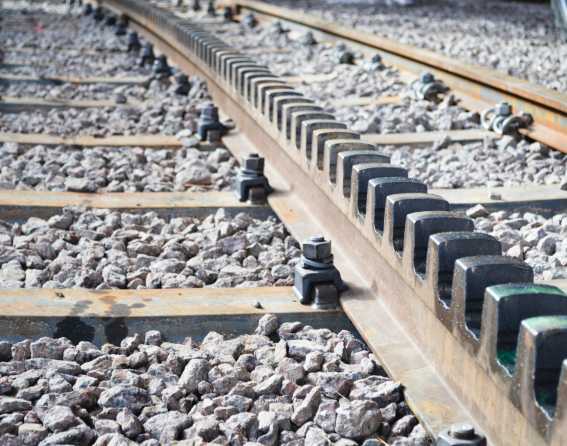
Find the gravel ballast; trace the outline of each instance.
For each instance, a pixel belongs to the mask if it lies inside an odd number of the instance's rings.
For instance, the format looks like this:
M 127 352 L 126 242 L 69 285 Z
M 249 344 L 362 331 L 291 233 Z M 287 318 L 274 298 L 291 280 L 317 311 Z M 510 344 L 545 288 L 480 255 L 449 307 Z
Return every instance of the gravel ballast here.
M 188 95 L 176 94 L 177 86 L 176 82 L 153 80 L 149 85 L 142 104 L 78 109 L 72 108 L 25 111 L 17 113 L 5 113 L 0 115 L 0 131 L 16 133 L 43 133 L 62 136 L 84 135 L 97 136 L 151 134 L 175 135 L 184 130 L 196 130 L 201 107 L 211 101 L 205 84 L 199 77 L 190 78 L 191 87 Z M 126 88 L 115 93 L 114 100 L 119 94 L 125 98 Z
M 66 206 L 63 211 L 47 220 L 31 216 L 23 224 L 0 222 L 0 288 L 70 288 L 74 287 L 104 289 L 116 288 L 129 289 L 152 288 L 241 287 L 293 285 L 293 268 L 300 256 L 299 244 L 287 233 L 283 224 L 270 217 L 261 221 L 242 211 L 232 218 L 222 209 L 205 218 L 187 217 L 163 218 L 152 212 L 137 214 L 100 209 L 92 210 Z
M 212 151 L 202 151 L 196 148 L 168 149 L 121 147 L 75 148 L 71 146 L 27 146 L 15 143 L 5 143 L 0 146 L 0 189 L 36 190 L 42 191 L 99 192 L 160 192 L 183 191 L 230 190 L 237 172 L 237 162 L 225 148 L 218 148 Z
M 545 212 L 541 210 L 523 211 L 503 211 L 489 212 L 481 206 L 477 206 L 468 210 L 469 215 L 474 218 L 476 230 L 482 232 L 489 233 L 501 242 L 503 251 L 506 255 L 526 261 L 533 268 L 535 279 L 540 280 L 567 279 L 567 213 L 559 213 Z
M 417 1 L 415 6 L 409 7 L 399 6 L 388 0 L 376 1 L 310 0 L 272 1 L 276 6 L 285 6 L 336 22 L 356 30 L 369 32 L 402 43 L 435 51 L 471 64 L 484 66 L 562 92 L 567 92 L 567 43 L 563 40 L 554 24 L 554 20 L 549 2 L 531 3 L 520 1 L 480 0 L 475 1 L 459 0 Z
M 379 150 L 391 156 L 391 163 L 405 167 L 409 170 L 409 175 L 423 181 L 429 186 L 435 188 L 510 187 L 532 184 L 543 185 L 561 184 L 567 180 L 566 171 L 567 156 L 536 142 L 531 143 L 526 140 L 516 142 L 506 136 L 499 140 L 488 140 L 476 143 L 460 143 L 442 140 L 430 147 L 420 148 L 405 146 L 381 146 Z
M 0 342 L 0 409 L 2 428 L 0 445 L 24 444 L 46 446 L 61 444 L 86 445 L 130 445 L 157 446 L 161 444 L 249 446 L 270 445 L 300 446 L 329 445 L 337 446 L 376 445 L 386 439 L 391 446 L 424 446 L 430 444 L 430 439 L 405 402 L 401 384 L 388 378 L 375 357 L 352 333 L 343 330 L 337 334 L 327 329 L 318 329 L 296 322 L 279 323 L 276 316 L 268 314 L 261 318 L 255 333 L 226 340 L 220 333 L 210 332 L 199 346 L 188 337 L 183 344 L 168 342 L 155 330 L 125 338 L 118 347 L 109 343 L 100 347 L 84 341 L 74 345 L 67 338 L 26 340 L 16 343 Z

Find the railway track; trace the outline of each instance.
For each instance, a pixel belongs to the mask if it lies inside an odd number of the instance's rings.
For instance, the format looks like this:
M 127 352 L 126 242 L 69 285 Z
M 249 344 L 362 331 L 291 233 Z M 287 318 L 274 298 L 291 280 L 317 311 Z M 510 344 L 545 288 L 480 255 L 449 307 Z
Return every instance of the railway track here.
M 245 50 L 239 51 L 214 34 L 224 19 L 176 13 L 168 8 L 132 0 L 108 0 L 103 7 L 129 18 L 129 27 L 142 35 L 181 70 L 206 80 L 208 91 L 224 117 L 230 117 L 236 126 L 221 141 L 235 158 L 250 158 L 250 153 L 259 153 L 265 160 L 264 173 L 274 191 L 267 196 L 268 207 L 239 202 L 232 191 L 181 192 L 97 193 L 10 191 L 0 194 L 4 218 L 16 221 L 56 215 L 67 205 L 85 205 L 93 208 L 153 212 L 160 216 L 201 218 L 221 207 L 233 214 L 242 210 L 260 219 L 274 212 L 297 241 L 321 233 L 333 242 L 334 263 L 348 287 L 340 296 L 341 309 L 319 309 L 300 304 L 291 287 L 148 290 L 0 290 L 3 309 L 2 337 L 15 342 L 23 337 L 64 336 L 76 341 L 89 332 L 89 341 L 118 343 L 126 335 L 157 327 L 167 339 L 179 339 L 189 323 L 197 337 L 221 325 L 226 334 L 251 330 L 261 316 L 271 312 L 284 321 L 300 320 L 311 325 L 338 328 L 354 326 L 389 374 L 404 384 L 407 403 L 427 430 L 435 436 L 459 421 L 471 423 L 495 445 L 559 445 L 567 442 L 567 317 L 567 296 L 560 290 L 563 282 L 533 282 L 534 272 L 525 262 L 503 255 L 499 241 L 486 233 L 474 232 L 474 221 L 457 212 L 479 203 L 492 210 L 527 207 L 564 209 L 567 193 L 555 185 L 485 189 L 430 189 L 420 181 L 408 179 L 408 170 L 390 164 L 379 145 L 427 145 L 440 136 L 417 134 L 370 135 L 353 132 L 292 87 L 296 79 L 276 76 Z M 532 113 L 536 123 L 520 132 L 564 151 L 565 101 L 526 85 L 483 76 L 482 86 L 473 81 L 477 73 L 431 57 L 426 65 L 454 91 L 467 109 L 481 110 L 503 99 Z M 415 74 L 423 69 L 421 53 L 408 58 L 390 44 L 258 2 L 243 0 L 232 5 L 242 16 L 252 10 L 261 21 L 286 18 L 288 27 L 308 26 L 318 40 L 348 39 L 349 45 L 363 45 L 364 51 L 387 50 L 383 60 Z M 25 144 L 70 144 L 82 146 L 156 146 L 180 149 L 183 143 L 169 135 L 140 135 L 95 137 L 4 132 L 1 141 Z M 314 298 L 324 300 L 335 295 L 328 278 L 316 290 Z M 472 130 L 452 138 L 486 139 L 486 131 Z M 25 108 L 31 104 L 14 100 L 5 106 Z M 300 83 L 319 81 L 321 76 L 299 78 Z M 252 194 L 262 199 L 264 191 L 253 187 Z M 47 108 L 65 105 L 42 103 Z M 200 143 L 200 150 L 207 151 L 207 143 Z

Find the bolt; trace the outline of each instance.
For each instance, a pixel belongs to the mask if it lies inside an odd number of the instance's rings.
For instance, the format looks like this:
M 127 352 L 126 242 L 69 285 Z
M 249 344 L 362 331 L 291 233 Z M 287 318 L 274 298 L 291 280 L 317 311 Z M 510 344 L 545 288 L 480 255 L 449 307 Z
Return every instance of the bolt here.
M 231 7 L 227 6 L 224 8 L 223 17 L 225 22 L 232 22 L 233 20 L 233 12 Z
M 285 31 L 281 22 L 279 21 L 275 21 L 272 25 L 271 27 L 276 34 L 283 34 Z
M 303 243 L 302 248 L 302 253 L 305 258 L 309 260 L 316 261 L 326 261 L 332 256 L 331 252 L 331 241 L 327 241 L 323 236 L 314 236 L 308 240 Z
M 433 83 L 435 80 L 435 78 L 433 74 L 429 72 L 425 72 L 420 75 L 420 82 L 424 84 L 426 84 Z
M 213 0 L 209 0 L 207 9 L 207 13 L 208 15 L 213 17 L 216 16 L 216 11 L 215 7 L 214 2 Z
M 256 18 L 254 14 L 250 13 L 244 17 L 242 21 L 245 26 L 252 28 L 254 28 L 257 24 L 258 23 Z
M 461 423 L 457 424 L 451 425 L 450 432 L 452 436 L 458 439 L 465 439 L 469 440 L 474 438 L 476 436 L 474 427 L 467 423 Z
M 144 46 L 142 50 L 141 57 L 140 66 L 144 66 L 147 64 L 151 64 L 154 62 L 155 56 L 153 51 L 153 47 L 151 43 L 147 42 Z
M 94 12 L 93 16 L 94 20 L 99 22 L 103 20 L 104 16 L 104 13 L 101 6 L 97 6 L 94 11 Z
M 512 106 L 508 103 L 504 102 L 500 102 L 496 107 L 496 111 L 498 115 L 503 116 L 510 116 L 512 113 Z
M 131 31 L 128 36 L 127 48 L 127 52 L 133 52 L 131 51 L 137 52 L 140 50 L 141 46 L 138 35 L 135 31 Z
M 258 175 L 262 175 L 264 170 L 264 159 L 254 152 L 247 157 L 243 158 L 242 163 L 242 169 L 247 173 L 252 173 Z
M 436 444 L 438 446 L 486 446 L 486 438 L 475 430 L 475 429 L 470 423 L 458 423 L 451 426 L 447 429 L 442 430 L 439 434 Z
M 115 26 L 117 21 L 115 16 L 113 15 L 108 15 L 105 21 L 105 25 L 108 26 Z
M 122 14 L 117 23 L 116 28 L 115 34 L 118 36 L 121 36 L 126 34 L 126 30 L 128 25 L 128 20 L 126 16 L 123 15 Z
M 210 122 L 218 122 L 219 120 L 218 107 L 211 103 L 209 103 L 205 105 L 201 111 L 200 118 L 204 120 L 206 120 Z
M 192 4 L 192 10 L 195 12 L 197 12 L 201 10 L 201 5 L 199 0 L 194 0 Z
M 175 89 L 175 93 L 179 95 L 187 95 L 191 89 L 191 85 L 187 76 L 183 73 L 179 73 L 175 78 L 176 82 L 177 85 Z
M 306 46 L 311 46 L 317 44 L 317 41 L 311 31 L 309 31 L 305 33 L 301 39 L 301 43 Z
M 351 52 L 347 51 L 346 51 L 342 53 L 339 58 L 339 64 L 344 64 L 353 65 L 354 63 L 355 58 L 353 54 Z
M 371 63 L 376 64 L 381 64 L 382 62 L 382 56 L 379 54 L 374 54 L 371 59 Z
M 165 55 L 160 55 L 155 61 L 154 63 L 153 70 L 155 74 L 165 76 L 170 76 L 171 74 L 171 69 L 168 64 L 167 59 Z
M 88 15 L 92 14 L 93 10 L 93 9 L 91 4 L 87 4 L 84 6 L 83 13 L 84 15 Z

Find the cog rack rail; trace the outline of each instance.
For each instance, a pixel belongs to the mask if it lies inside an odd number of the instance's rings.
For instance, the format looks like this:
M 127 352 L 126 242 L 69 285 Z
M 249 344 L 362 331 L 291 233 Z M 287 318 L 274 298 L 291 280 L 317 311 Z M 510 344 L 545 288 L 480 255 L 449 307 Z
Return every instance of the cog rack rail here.
M 140 0 L 104 0 L 104 5 L 128 16 L 133 24 L 184 70 L 197 73 L 207 79 L 210 91 L 221 111 L 232 117 L 239 130 L 222 139 L 234 155 L 246 155 L 252 145 L 266 159 L 266 174 L 275 191 L 267 198 L 270 205 L 297 238 L 307 238 L 315 224 L 334 242 L 335 262 L 350 289 L 341 295 L 342 308 L 390 373 L 406 384 L 408 401 L 429 430 L 437 434 L 453 422 L 470 420 L 486 434 L 490 444 L 506 445 L 555 446 L 567 444 L 567 339 L 567 295 L 553 286 L 533 283 L 533 274 L 528 264 L 502 256 L 500 242 L 488 235 L 473 232 L 473 221 L 450 211 L 449 201 L 428 192 L 424 183 L 408 178 L 408 171 L 394 165 L 370 143 L 361 141 L 361 135 L 351 131 L 268 70 L 207 31 L 205 27 Z M 541 100 L 531 102 L 537 92 L 517 94 L 522 87 L 500 80 L 500 89 L 458 78 L 453 66 L 444 66 L 446 76 L 453 76 L 453 84 L 467 84 L 472 102 L 503 97 L 533 113 L 536 123 L 529 135 L 565 151 L 565 101 L 540 95 Z M 278 9 L 250 0 L 241 0 L 237 4 L 269 15 Z M 316 29 L 324 29 L 325 23 L 302 22 Z M 332 33 L 355 39 L 337 27 Z M 400 58 L 391 47 L 392 57 Z M 550 107 L 556 109 L 550 120 Z

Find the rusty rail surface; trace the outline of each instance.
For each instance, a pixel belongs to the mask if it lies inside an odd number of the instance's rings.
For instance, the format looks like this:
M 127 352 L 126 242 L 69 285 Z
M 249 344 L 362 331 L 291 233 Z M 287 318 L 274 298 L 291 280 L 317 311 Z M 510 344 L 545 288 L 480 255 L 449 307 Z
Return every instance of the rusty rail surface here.
M 471 420 L 487 434 L 490 444 L 502 445 L 557 446 L 567 444 L 567 358 L 567 296 L 555 287 L 533 284 L 533 272 L 527 264 L 501 255 L 500 243 L 490 235 L 475 233 L 472 220 L 451 212 L 447 200 L 427 192 L 425 184 L 409 178 L 406 170 L 393 165 L 373 144 L 362 142 L 359 134 L 351 131 L 262 66 L 194 23 L 140 0 L 105 0 L 104 4 L 124 14 L 182 68 L 205 77 L 217 105 L 237 123 L 238 133 L 225 139 L 225 144 L 237 155 L 256 148 L 266 159 L 266 172 L 275 190 L 268 202 L 296 237 L 303 238 L 316 223 L 335 243 L 336 263 L 351 289 L 341 295 L 342 308 L 388 370 L 407 386 L 407 399 L 426 426 L 436 435 L 449 421 Z
M 481 111 L 492 107 L 497 103 L 505 101 L 511 104 L 516 111 L 524 111 L 532 114 L 535 122 L 531 129 L 522 130 L 523 134 L 563 152 L 567 152 L 567 94 L 559 92 L 480 66 L 474 66 L 434 52 L 404 44 L 366 32 L 354 30 L 350 27 L 331 22 L 306 13 L 253 0 L 229 0 L 228 3 L 233 5 L 242 12 L 253 12 L 257 14 L 306 27 L 317 32 L 326 39 L 340 38 L 367 50 L 380 51 L 385 61 L 403 70 L 418 74 L 425 70 L 430 71 L 449 86 L 461 100 L 464 107 L 476 111 Z

